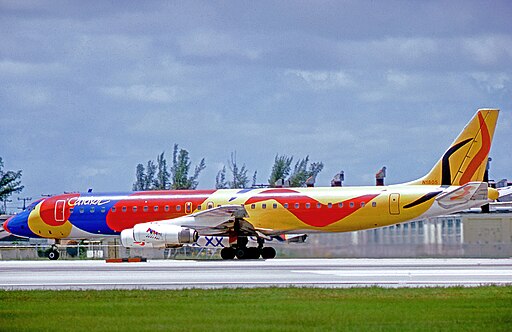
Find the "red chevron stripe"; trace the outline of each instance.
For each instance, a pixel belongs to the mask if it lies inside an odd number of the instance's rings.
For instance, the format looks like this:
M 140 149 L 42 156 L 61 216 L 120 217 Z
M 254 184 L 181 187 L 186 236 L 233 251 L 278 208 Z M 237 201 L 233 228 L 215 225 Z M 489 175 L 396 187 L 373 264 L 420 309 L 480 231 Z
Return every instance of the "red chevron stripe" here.
M 342 220 L 360 209 L 374 198 L 378 196 L 378 194 L 363 195 L 342 201 L 333 202 L 331 208 L 326 204 L 323 204 L 313 198 L 291 189 L 270 189 L 260 193 L 246 201 L 246 205 L 269 200 L 275 200 L 283 206 L 288 203 L 288 210 L 300 220 L 306 224 L 315 227 L 324 227 Z M 310 203 L 310 208 L 306 208 L 306 203 Z M 298 208 L 294 207 L 296 203 L 300 204 Z M 339 207 L 338 203 L 343 203 L 343 207 Z
M 480 112 L 478 115 L 482 140 L 481 148 L 473 158 L 465 171 L 461 177 L 460 185 L 470 182 L 475 173 L 485 160 L 490 150 L 491 144 L 489 131 L 483 117 Z

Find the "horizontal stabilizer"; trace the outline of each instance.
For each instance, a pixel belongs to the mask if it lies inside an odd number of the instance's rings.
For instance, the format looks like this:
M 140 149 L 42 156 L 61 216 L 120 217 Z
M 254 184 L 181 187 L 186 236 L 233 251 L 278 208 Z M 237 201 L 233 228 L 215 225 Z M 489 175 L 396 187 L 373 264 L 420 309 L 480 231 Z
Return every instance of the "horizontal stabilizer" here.
M 488 184 L 485 182 L 471 182 L 466 184 L 451 191 L 443 193 L 436 198 L 436 200 L 440 206 L 447 209 L 466 204 L 471 201 L 479 201 L 486 202 L 488 199 Z
M 512 194 L 512 186 L 508 186 L 508 187 L 497 188 L 497 190 L 499 194 L 499 198 Z

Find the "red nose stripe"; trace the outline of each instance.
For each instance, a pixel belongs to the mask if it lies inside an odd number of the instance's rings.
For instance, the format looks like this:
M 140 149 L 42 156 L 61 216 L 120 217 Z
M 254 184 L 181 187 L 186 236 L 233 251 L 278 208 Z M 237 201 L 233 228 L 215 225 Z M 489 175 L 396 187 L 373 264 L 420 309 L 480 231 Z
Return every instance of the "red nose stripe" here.
M 6 220 L 3 224 L 3 226 L 4 230 L 8 232 L 9 233 L 11 233 L 10 230 L 9 230 L 7 225 L 8 223 L 12 218 L 11 216 L 10 218 Z

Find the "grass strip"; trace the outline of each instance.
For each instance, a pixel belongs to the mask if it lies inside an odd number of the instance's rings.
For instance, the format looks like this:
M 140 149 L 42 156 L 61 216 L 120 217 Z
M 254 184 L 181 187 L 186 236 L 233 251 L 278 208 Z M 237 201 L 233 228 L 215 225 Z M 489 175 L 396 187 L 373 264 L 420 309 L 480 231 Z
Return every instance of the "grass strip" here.
M 331 330 L 360 331 L 510 331 L 512 326 L 512 287 L 479 287 L 475 288 L 406 288 L 394 289 L 372 288 L 332 289 L 304 288 L 271 288 L 203 290 L 194 289 L 169 291 L 147 290 L 77 291 L 0 291 L 0 331 L 223 331 L 327 331 Z

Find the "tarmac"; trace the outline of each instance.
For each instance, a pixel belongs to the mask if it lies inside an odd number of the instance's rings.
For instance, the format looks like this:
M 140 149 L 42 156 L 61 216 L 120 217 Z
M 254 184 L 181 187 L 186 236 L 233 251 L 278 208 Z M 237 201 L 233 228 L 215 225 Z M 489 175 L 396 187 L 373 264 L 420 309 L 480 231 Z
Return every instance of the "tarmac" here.
M 150 260 L 143 262 L 108 263 L 100 260 L 20 261 L 0 261 L 0 289 L 9 290 L 78 290 L 135 289 L 235 288 L 260 287 L 304 287 L 339 288 L 376 286 L 381 287 L 436 287 L 462 286 L 471 287 L 486 285 L 512 285 L 512 259 L 298 259 L 240 260 L 227 261 L 217 260 Z

